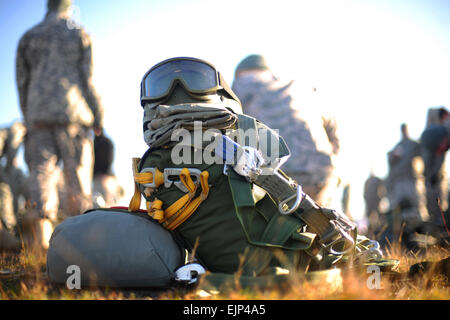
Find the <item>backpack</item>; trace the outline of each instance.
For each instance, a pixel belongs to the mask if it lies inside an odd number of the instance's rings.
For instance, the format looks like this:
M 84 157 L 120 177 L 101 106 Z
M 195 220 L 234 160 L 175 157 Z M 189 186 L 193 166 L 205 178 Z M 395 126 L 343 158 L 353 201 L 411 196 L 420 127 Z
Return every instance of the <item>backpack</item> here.
M 146 214 L 138 212 L 132 213 L 122 209 L 113 208 L 111 209 L 92 209 L 79 216 L 69 217 L 56 227 L 51 237 L 47 257 L 47 270 L 48 278 L 52 283 L 65 285 L 68 280 L 74 266 L 78 268 L 80 275 L 80 286 L 85 287 L 170 287 L 175 277 L 175 270 L 185 264 L 186 252 L 175 240 L 169 231 L 163 228 Z

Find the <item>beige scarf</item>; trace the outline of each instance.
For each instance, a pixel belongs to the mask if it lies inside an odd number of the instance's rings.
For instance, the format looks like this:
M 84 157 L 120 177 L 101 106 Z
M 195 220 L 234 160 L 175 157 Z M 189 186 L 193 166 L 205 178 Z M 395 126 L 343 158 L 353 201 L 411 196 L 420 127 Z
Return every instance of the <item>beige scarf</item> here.
M 238 116 L 227 108 L 225 102 L 219 103 L 192 103 L 173 105 L 159 105 L 153 108 L 144 106 L 144 140 L 150 148 L 156 148 L 170 143 L 173 132 L 177 129 L 183 128 L 187 130 L 194 130 L 194 122 L 201 122 L 202 126 L 202 130 L 210 129 L 212 128 L 221 130 L 230 128 L 234 125 Z

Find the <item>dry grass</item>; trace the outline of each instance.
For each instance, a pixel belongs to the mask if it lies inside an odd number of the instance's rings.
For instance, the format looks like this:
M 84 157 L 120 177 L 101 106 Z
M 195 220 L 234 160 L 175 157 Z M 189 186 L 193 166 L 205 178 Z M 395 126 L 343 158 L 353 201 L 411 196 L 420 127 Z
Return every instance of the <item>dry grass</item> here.
M 417 277 L 410 277 L 407 272 L 412 264 L 424 261 L 437 261 L 450 257 L 450 249 L 436 247 L 428 249 L 423 255 L 419 256 L 403 251 L 398 244 L 392 244 L 387 251 L 387 256 L 400 260 L 398 272 L 382 274 L 380 289 L 369 289 L 367 283 L 370 274 L 360 270 L 343 270 L 340 276 L 316 283 L 306 281 L 300 277 L 292 277 L 287 286 L 264 289 L 244 289 L 237 287 L 230 291 L 219 293 L 200 290 L 178 290 L 155 293 L 150 293 L 142 291 L 124 291 L 109 289 L 92 289 L 70 290 L 66 288 L 52 286 L 48 283 L 45 271 L 46 267 L 46 255 L 44 251 L 24 249 L 20 254 L 0 254 L 0 268 L 3 272 L 0 276 L 0 300 L 15 300 L 19 299 L 32 300 L 83 300 L 148 299 L 181 300 L 290 300 L 305 299 L 326 300 L 330 299 L 337 300 L 400 300 L 410 299 L 427 300 L 450 300 L 450 289 L 448 275 L 449 271 L 447 266 L 447 273 L 438 272 L 435 268 L 431 268 Z

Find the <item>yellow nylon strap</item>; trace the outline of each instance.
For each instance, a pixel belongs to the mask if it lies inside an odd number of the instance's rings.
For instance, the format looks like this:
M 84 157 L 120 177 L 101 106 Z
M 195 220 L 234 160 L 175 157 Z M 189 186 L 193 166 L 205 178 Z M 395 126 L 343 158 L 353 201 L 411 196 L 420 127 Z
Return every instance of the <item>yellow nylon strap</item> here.
M 162 206 L 163 204 L 161 200 L 157 199 L 156 199 L 152 202 L 147 201 L 146 205 L 147 207 L 148 214 L 154 219 L 160 222 L 164 217 L 164 211 L 162 210 Z
M 189 204 L 193 198 L 197 189 L 197 187 L 193 181 L 187 168 L 183 168 L 180 173 L 180 180 L 183 184 L 188 190 L 188 194 L 185 195 L 181 198 L 175 202 L 165 210 L 165 216 L 163 221 L 161 221 L 164 225 L 168 225 L 173 221 L 177 219 L 178 213 L 184 210 Z
M 175 202 L 165 210 L 161 210 L 162 206 L 162 201 L 158 200 L 151 202 L 146 203 L 148 214 L 158 221 L 160 223 L 166 224 L 175 219 L 177 212 L 184 210 L 194 196 L 197 188 L 190 175 L 188 168 L 183 168 L 180 174 L 180 180 L 189 192 Z
M 128 211 L 132 212 L 140 209 L 141 199 L 141 195 L 138 184 L 135 179 L 134 186 L 135 184 L 135 189 L 134 194 L 129 204 Z M 132 165 L 133 175 L 135 176 L 136 173 L 138 173 L 138 167 L 140 160 L 140 158 L 132 158 Z
M 209 193 L 209 188 L 208 181 L 209 175 L 208 171 L 203 171 L 200 175 L 200 181 L 202 189 L 202 192 L 200 196 L 204 198 L 203 200 L 206 199 Z
M 145 184 L 152 183 L 155 179 L 155 186 L 156 188 L 163 184 L 164 182 L 164 174 L 156 168 L 155 169 L 155 175 L 154 177 L 152 172 L 135 172 L 133 173 L 135 182 L 139 183 L 140 184 Z
M 174 215 L 181 210 L 182 210 L 189 204 L 193 197 L 190 193 L 185 195 L 179 199 L 171 205 L 164 211 L 165 215 L 164 217 L 164 221 L 160 221 L 162 222 L 166 222 L 171 219 Z
M 131 200 L 128 207 L 128 211 L 132 212 L 140 209 L 141 201 L 141 195 L 139 187 L 139 184 L 143 184 L 152 183 L 155 181 L 155 188 L 159 187 L 160 185 L 164 183 L 164 174 L 155 167 L 155 177 L 152 172 L 138 172 L 139 163 L 141 159 L 139 158 L 132 158 L 132 167 L 135 187 L 135 191 Z M 147 208 L 148 210 L 148 203 Z
M 190 173 L 188 169 L 187 168 L 183 168 L 181 171 L 180 175 L 180 179 L 184 186 L 188 189 L 191 194 L 191 192 L 195 193 L 196 187 L 190 175 Z
M 208 197 L 209 191 L 208 179 L 209 175 L 208 171 L 203 171 L 200 176 L 200 181 L 202 189 L 202 193 L 196 198 L 187 205 L 182 211 L 177 214 L 175 219 L 169 223 L 165 224 L 165 227 L 169 230 L 173 230 L 186 221 L 196 210 L 203 201 Z
M 204 170 L 200 175 L 200 183 L 202 190 L 201 194 L 196 199 L 192 200 L 196 192 L 197 188 L 191 177 L 189 170 L 184 167 L 180 173 L 180 180 L 189 192 L 175 202 L 166 209 L 162 211 L 162 201 L 156 198 L 153 202 L 147 201 L 146 205 L 148 214 L 160 223 L 166 228 L 170 230 L 174 230 L 193 214 L 201 203 L 208 197 L 209 191 L 208 179 L 210 174 Z M 164 175 L 157 169 L 155 169 L 155 176 L 150 172 L 138 173 L 138 165 L 141 158 L 133 158 L 133 172 L 135 183 L 135 192 L 129 206 L 129 211 L 135 211 L 139 210 L 141 201 L 141 195 L 138 184 L 152 183 L 155 178 L 155 187 L 159 187 L 164 181 Z
M 144 172 L 142 173 L 134 173 L 134 178 L 135 182 L 141 184 L 152 183 L 153 181 L 153 173 L 151 172 Z

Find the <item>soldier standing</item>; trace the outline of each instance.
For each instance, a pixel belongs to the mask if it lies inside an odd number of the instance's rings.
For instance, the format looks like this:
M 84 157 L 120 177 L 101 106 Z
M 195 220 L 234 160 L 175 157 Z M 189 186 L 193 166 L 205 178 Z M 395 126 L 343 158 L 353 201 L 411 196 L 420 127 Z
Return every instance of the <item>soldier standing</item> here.
M 368 221 L 368 234 L 373 236 L 378 229 L 383 226 L 383 220 L 381 214 L 380 203 L 382 199 L 386 194 L 386 190 L 385 188 L 384 181 L 380 178 L 376 176 L 372 171 L 364 184 L 364 192 L 363 192 L 365 203 L 365 214 Z
M 1 180 L 8 184 L 13 196 L 13 208 L 15 215 L 18 215 L 20 209 L 19 204 L 19 198 L 23 197 L 25 201 L 29 199 L 30 195 L 29 184 L 28 178 L 19 167 L 18 162 L 18 151 L 22 144 L 26 131 L 25 126 L 20 122 L 15 122 L 9 127 L 2 130 L 6 130 L 6 139 L 3 151 L 0 152 L 0 156 L 3 160 L 4 166 L 1 166 L 1 170 L 3 171 Z
M 20 123 L 16 122 L 11 127 L 0 129 L 0 209 L 0 251 L 7 250 L 20 250 L 20 242 L 14 236 L 15 228 L 17 224 L 18 202 L 19 195 L 28 197 L 26 178 L 17 166 L 16 155 L 24 135 L 24 126 Z
M 57 220 L 58 202 L 57 178 L 53 173 L 59 161 L 63 161 L 68 198 L 68 214 L 76 215 L 91 206 L 91 189 L 93 158 L 93 148 L 89 130 L 93 127 L 102 128 L 103 111 L 92 84 L 92 72 L 91 39 L 82 27 L 74 28 L 69 18 L 70 0 L 48 0 L 48 11 L 44 20 L 23 35 L 18 46 L 16 60 L 16 76 L 21 108 L 27 130 L 25 141 L 25 159 L 29 168 L 32 201 L 37 206 L 27 214 L 27 225 L 32 226 L 36 241 L 46 248 L 53 224 Z
M 422 194 L 419 190 L 420 166 L 418 165 L 421 161 L 420 154 L 420 144 L 409 137 L 408 128 L 406 124 L 402 124 L 401 129 L 402 139 L 388 154 L 389 171 L 386 183 L 387 185 L 388 198 L 390 203 L 390 208 L 393 213 L 394 224 L 393 228 L 395 236 L 401 233 L 402 224 L 405 224 L 403 234 L 408 238 L 408 234 L 416 230 L 422 222 L 422 217 L 426 216 L 424 198 Z
M 280 168 L 301 184 L 306 193 L 324 206 L 330 205 L 332 192 L 338 187 L 339 180 L 335 172 L 334 157 L 339 151 L 339 141 L 336 131 L 336 124 L 334 120 L 313 116 L 308 110 L 299 108 L 291 87 L 293 82 L 284 83 L 275 77 L 269 68 L 263 56 L 259 55 L 250 55 L 240 62 L 236 69 L 235 77 L 232 88 L 241 101 L 244 113 L 256 118 L 270 127 L 279 130 L 279 134 L 284 138 L 291 152 L 291 159 Z
M 429 110 L 427 120 L 427 126 L 421 136 L 421 150 L 424 161 L 424 171 L 426 190 L 427 208 L 433 225 L 439 229 L 444 228 L 443 218 L 441 212 L 448 211 L 448 192 L 447 177 L 445 163 L 445 159 L 446 153 L 450 145 L 450 117 L 448 111 L 443 107 L 439 108 L 433 108 Z

